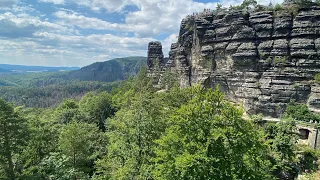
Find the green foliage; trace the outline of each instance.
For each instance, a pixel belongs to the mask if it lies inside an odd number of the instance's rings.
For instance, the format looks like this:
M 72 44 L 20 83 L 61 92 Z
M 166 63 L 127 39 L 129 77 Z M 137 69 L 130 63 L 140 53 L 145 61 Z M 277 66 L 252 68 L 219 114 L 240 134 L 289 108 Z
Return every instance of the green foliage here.
M 84 123 L 79 123 L 73 120 L 71 123 L 62 128 L 59 138 L 59 148 L 63 154 L 67 157 L 66 166 L 72 168 L 78 172 L 82 172 L 85 174 L 89 174 L 91 170 L 90 163 L 96 158 L 97 154 L 95 154 L 97 147 L 104 144 L 99 144 L 99 139 L 102 137 L 98 129 L 95 125 Z M 76 179 L 78 178 L 78 174 L 74 174 L 73 178 Z
M 264 124 L 262 128 L 265 133 L 266 142 L 270 145 L 271 149 L 270 158 L 273 165 L 272 172 L 273 170 L 273 174 L 279 178 L 284 174 L 289 174 L 295 176 L 298 172 L 297 166 L 298 168 L 297 153 L 296 155 L 298 135 L 295 122 L 289 118 L 285 119 L 281 119 L 281 121 L 277 123 L 275 122 L 268 122 Z
M 263 114 L 253 114 L 255 115 L 250 115 L 250 119 L 256 124 L 257 123 L 259 123 L 263 121 Z
M 295 176 L 298 172 L 296 168 L 296 152 L 295 154 L 297 139 L 298 141 L 298 136 L 296 132 L 296 128 L 295 123 L 293 120 L 289 119 L 282 119 L 277 125 L 277 129 L 276 134 L 273 140 L 272 141 L 272 147 L 274 151 L 273 157 L 275 161 L 274 166 L 275 175 L 276 174 L 281 174 L 281 172 L 285 172 L 291 174 Z
M 217 3 L 216 10 L 218 11 L 222 10 L 223 7 L 221 3 Z
M 315 5 L 312 0 L 294 0 L 293 2 L 295 3 L 301 8 L 311 7 L 311 6 Z
M 41 168 L 41 165 L 39 165 L 48 154 L 55 151 L 58 145 L 58 141 L 59 133 L 60 126 L 53 120 L 47 117 L 46 114 L 51 114 L 52 110 L 43 111 L 31 109 L 24 112 L 29 115 L 27 116 L 28 122 L 28 128 L 30 133 L 30 137 L 28 142 L 26 146 L 24 146 L 23 151 L 20 156 L 20 160 L 22 164 L 24 164 L 23 168 L 24 170 L 22 176 L 25 179 L 31 179 L 36 176 L 40 178 L 41 176 L 39 172 Z
M 73 100 L 64 100 L 64 102 L 58 107 L 57 107 L 55 112 L 56 114 L 55 116 L 58 122 L 61 123 L 67 124 L 73 120 L 77 120 L 82 119 L 81 115 L 80 114 L 79 107 L 77 102 Z
M 112 104 L 112 100 L 111 96 L 107 93 L 103 92 L 96 95 L 92 94 L 94 93 L 89 93 L 84 96 L 81 100 L 79 104 L 80 104 L 80 109 L 83 114 L 85 118 L 84 118 L 87 123 L 92 123 L 96 124 L 99 128 L 100 130 L 105 131 L 106 127 L 105 126 L 105 120 L 110 117 L 114 115 L 115 111 L 115 109 Z
M 185 29 L 189 31 L 190 32 L 192 32 L 194 29 L 194 24 L 190 23 L 189 23 L 187 25 L 186 23 Z
M 0 163 L 5 172 L 4 177 L 0 177 L 1 178 L 12 180 L 16 179 L 16 175 L 17 173 L 15 169 L 15 161 L 14 163 L 15 155 L 22 151 L 22 146 L 26 143 L 27 139 L 28 131 L 26 124 L 26 120 L 19 114 L 19 109 L 14 109 L 12 105 L 8 103 L 1 99 L 0 100 Z
M 281 5 L 277 3 L 274 8 L 274 11 L 281 11 L 283 9 Z
M 162 105 L 161 107 L 161 102 L 156 99 L 149 93 L 145 92 L 145 94 L 142 94 L 130 107 L 124 108 L 117 112 L 115 117 L 108 120 L 107 124 L 109 129 L 108 134 L 109 143 L 108 150 L 108 154 L 102 161 L 98 162 L 98 169 L 100 173 L 100 177 L 111 177 L 111 179 L 150 179 L 152 176 L 152 170 L 154 169 L 152 159 L 154 154 L 155 140 L 159 138 L 162 133 L 164 132 L 165 122 L 163 117 L 166 111 Z
M 255 7 L 255 11 L 258 12 L 270 10 L 269 7 L 262 5 L 257 4 Z
M 66 81 L 63 83 L 53 84 L 46 86 L 31 86 L 33 87 L 23 85 L 19 86 L 6 86 L 0 87 L 0 97 L 7 101 L 13 102 L 17 105 L 24 105 L 28 107 L 38 107 L 43 108 L 55 106 L 59 105 L 63 100 L 68 98 L 79 99 L 88 92 L 93 91 L 101 92 L 102 91 L 111 91 L 111 89 L 118 86 L 119 82 L 109 83 L 96 82 L 74 81 Z
M 0 97 L 7 101 L 13 102 L 17 105 L 24 105 L 28 107 L 38 107 L 43 108 L 56 106 L 64 100 L 62 99 L 71 98 L 80 99 L 85 94 L 91 91 L 95 91 L 99 92 L 106 91 L 110 92 L 112 88 L 117 87 L 120 83 L 116 81 L 124 80 L 137 74 L 141 68 L 145 66 L 146 62 L 146 57 L 128 57 L 126 58 L 119 58 L 104 62 L 100 62 L 84 67 L 79 70 L 67 72 L 34 73 L 14 74 L 0 74 Z
M 263 127 L 264 132 L 265 130 L 266 138 L 269 140 L 275 139 L 275 138 L 277 134 L 278 128 L 277 124 L 273 122 L 268 122 L 270 123 L 266 123 Z
M 253 6 L 253 7 L 257 5 L 257 1 L 255 0 L 244 0 L 241 5 L 241 6 L 243 9 L 248 8 L 251 6 Z
M 308 148 L 303 150 L 299 157 L 299 163 L 300 169 L 304 172 L 306 170 L 313 171 L 318 170 L 318 168 L 316 162 L 318 161 L 319 157 L 316 151 Z
M 267 63 L 272 64 L 273 60 L 271 57 L 268 57 L 266 60 Z
M 314 78 L 314 82 L 320 84 L 320 73 L 316 73 L 318 74 L 315 74 Z
M 257 88 L 261 88 L 262 84 L 261 82 L 257 82 L 255 83 L 257 87 Z
M 295 123 L 293 120 L 289 119 L 282 119 L 277 126 L 277 132 L 274 139 L 273 143 L 273 147 L 276 153 L 277 152 L 279 156 L 279 159 L 292 161 L 295 156 L 294 152 L 294 148 L 296 143 L 298 139 L 298 136 L 296 132 L 296 128 Z
M 278 65 L 285 64 L 287 60 L 287 57 L 286 56 L 280 57 L 276 56 L 274 59 L 275 66 L 276 65 Z
M 274 179 L 276 175 L 285 172 L 296 173 L 294 166 L 312 169 L 311 161 L 316 160 L 314 151 L 303 150 L 297 158 L 297 148 L 296 144 L 297 136 L 295 122 L 290 119 L 305 119 L 313 117 L 304 105 L 290 103 L 285 114 L 286 118 L 278 123 L 268 123 L 262 126 L 262 115 L 255 115 L 250 118 L 255 120 L 251 121 L 242 119 L 243 111 L 237 106 L 227 101 L 220 90 L 205 89 L 198 86 L 181 89 L 175 82 L 176 78 L 167 72 L 162 80 L 167 86 L 166 91 L 160 92 L 154 88 L 145 68 L 143 68 L 137 76 L 121 83 L 109 94 L 105 92 L 91 92 L 82 97 L 80 101 L 73 99 L 66 99 L 55 108 L 39 109 L 33 108 L 15 107 L 0 99 L 0 179 L 24 179 L 28 180 L 47 179 L 67 180 L 72 179 L 179 179 Z M 256 124 L 260 124 L 261 131 Z
M 298 121 L 315 122 L 320 122 L 320 116 L 311 112 L 306 104 L 294 103 L 296 102 L 291 101 L 288 105 L 285 112 L 285 116 L 293 119 Z
M 279 75 L 280 73 L 281 75 L 281 73 L 284 68 L 287 61 L 287 57 L 285 56 L 281 57 L 277 56 L 275 58 L 274 56 L 273 66 L 278 68 Z
M 60 153 L 50 153 L 50 155 L 44 158 L 39 165 L 39 170 L 38 174 L 33 176 L 28 179 L 32 180 L 37 179 L 47 179 L 66 180 L 75 179 L 88 180 L 90 179 L 88 175 L 69 166 L 70 158 Z
M 230 5 L 229 10 L 243 10 L 242 6 L 240 5 Z
M 166 71 L 163 75 L 162 80 L 161 78 L 161 83 L 162 89 L 169 89 L 173 88 L 176 84 L 177 82 L 177 78 L 176 74 L 172 73 L 173 72 Z
M 82 68 L 79 70 L 70 72 L 67 76 L 63 77 L 69 79 L 76 80 L 74 79 L 85 81 L 91 81 L 112 82 L 121 80 L 125 80 L 131 76 L 133 76 L 137 75 L 141 68 L 146 66 L 147 57 L 127 57 L 125 58 L 119 58 L 103 62 L 98 62 Z
M 157 142 L 155 163 L 156 161 L 155 179 L 272 179 L 268 171 L 268 167 L 269 163 L 266 155 L 268 147 L 261 142 L 262 137 L 260 132 L 256 131 L 251 123 L 242 119 L 242 110 L 225 101 L 222 93 L 218 90 L 205 90 L 198 87 L 192 87 L 193 98 L 175 112 L 169 119 L 170 126 L 166 128 L 166 133 Z
M 138 75 L 135 79 L 132 78 L 127 81 L 123 83 L 117 88 L 114 89 L 111 94 L 113 95 L 112 98 L 113 104 L 118 108 L 129 106 L 131 105 L 132 101 L 133 101 L 138 97 L 135 95 L 145 92 L 155 92 L 155 89 L 152 84 L 152 79 L 147 76 L 147 69 L 145 68 L 141 68 L 141 70 Z

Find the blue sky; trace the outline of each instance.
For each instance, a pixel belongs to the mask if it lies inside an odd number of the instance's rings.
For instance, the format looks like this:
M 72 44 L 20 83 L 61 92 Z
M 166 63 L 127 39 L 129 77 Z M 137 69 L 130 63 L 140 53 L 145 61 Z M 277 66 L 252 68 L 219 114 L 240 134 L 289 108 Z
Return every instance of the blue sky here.
M 146 56 L 148 42 L 157 40 L 162 42 L 164 54 L 167 56 L 171 43 L 176 41 L 181 19 L 188 14 L 201 11 L 205 8 L 215 9 L 217 1 L 203 0 L 94 0 L 0 0 L 0 63 L 31 65 L 60 66 L 84 66 L 97 61 L 105 61 L 116 57 L 137 56 Z M 223 0 L 219 2 L 224 6 L 240 4 L 242 0 Z

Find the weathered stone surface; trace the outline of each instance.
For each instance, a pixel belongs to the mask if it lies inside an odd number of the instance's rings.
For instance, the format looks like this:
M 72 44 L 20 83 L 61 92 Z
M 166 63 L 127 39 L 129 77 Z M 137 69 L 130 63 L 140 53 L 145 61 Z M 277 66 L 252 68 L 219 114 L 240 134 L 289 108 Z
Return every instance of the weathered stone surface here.
M 153 68 L 154 64 L 155 66 L 156 61 L 158 61 L 159 65 L 163 65 L 164 63 L 164 56 L 162 50 L 162 46 L 160 42 L 156 41 L 157 42 L 150 42 L 148 46 L 148 53 L 147 62 L 148 68 Z
M 258 12 L 247 14 L 237 11 L 208 12 L 194 16 L 188 16 L 182 20 L 179 35 L 179 41 L 173 44 L 165 68 L 177 74 L 181 87 L 201 83 L 205 86 L 214 88 L 218 85 L 232 101 L 243 104 L 248 113 L 262 113 L 266 116 L 277 117 L 283 112 L 288 102 L 292 99 L 307 103 L 312 110 L 320 112 L 320 87 L 312 83 L 315 74 L 320 72 L 320 7 L 312 7 L 308 9 L 301 9 L 295 17 L 286 12 L 276 13 L 269 11 Z M 151 58 L 158 57 L 158 53 L 152 53 Z

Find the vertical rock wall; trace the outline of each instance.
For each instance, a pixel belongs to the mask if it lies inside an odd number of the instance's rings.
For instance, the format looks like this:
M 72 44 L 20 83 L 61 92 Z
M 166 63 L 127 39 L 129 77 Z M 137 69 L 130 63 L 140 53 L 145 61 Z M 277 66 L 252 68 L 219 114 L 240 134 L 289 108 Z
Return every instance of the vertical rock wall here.
M 277 117 L 282 113 L 287 103 L 292 99 L 301 102 L 307 102 L 312 110 L 320 111 L 320 88 L 313 81 L 314 75 L 320 71 L 320 6 L 306 9 L 301 9 L 296 16 L 283 12 L 277 12 L 267 11 L 243 14 L 241 11 L 206 12 L 196 16 L 188 16 L 182 20 L 179 35 L 179 39 L 177 43 L 172 44 L 168 62 L 165 64 L 165 68 L 177 74 L 180 86 L 184 87 L 200 83 L 207 87 L 215 88 L 218 84 L 231 100 L 243 104 L 248 113 L 262 113 L 266 116 Z M 155 58 L 153 46 L 161 47 L 157 44 L 150 44 L 148 55 L 148 65 L 150 65 L 149 60 Z

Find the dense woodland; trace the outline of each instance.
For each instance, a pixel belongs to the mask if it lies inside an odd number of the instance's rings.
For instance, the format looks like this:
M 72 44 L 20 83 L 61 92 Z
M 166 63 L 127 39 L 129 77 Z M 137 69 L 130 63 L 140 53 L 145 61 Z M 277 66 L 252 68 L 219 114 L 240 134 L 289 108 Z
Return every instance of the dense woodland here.
M 297 117 L 303 118 L 317 115 L 303 109 L 304 105 L 292 103 L 283 115 L 281 122 L 277 124 L 271 123 L 260 125 L 258 115 L 248 119 L 243 119 L 243 109 L 239 106 L 227 101 L 220 90 L 204 89 L 200 86 L 196 86 L 182 89 L 174 85 L 164 92 L 156 92 L 144 68 L 136 78 L 132 78 L 123 82 L 110 93 L 104 92 L 97 93 L 91 92 L 82 97 L 79 101 L 68 99 L 55 108 L 27 108 L 19 106 L 15 107 L 6 101 L 0 100 L 0 179 L 55 179 L 59 180 L 80 179 L 215 179 L 274 179 L 281 176 L 293 176 L 306 170 L 313 172 L 317 169 L 315 162 L 319 156 L 318 152 L 296 144 L 298 136 L 295 127 Z
M 124 80 L 138 73 L 141 67 L 146 66 L 147 57 L 141 57 L 137 56 L 139 57 L 132 57 L 118 58 L 103 62 L 97 62 L 90 65 L 84 67 L 79 70 L 75 71 L 72 71 L 62 78 L 66 79 L 88 81 L 92 81 L 111 82 L 120 80 Z
M 32 73 L 28 74 L 0 75 L 0 98 L 1 98 L 7 101 L 12 102 L 16 105 L 23 105 L 27 107 L 36 107 L 45 108 L 47 107 L 56 106 L 60 103 L 66 98 L 79 99 L 88 92 L 94 91 L 99 92 L 106 91 L 110 92 L 112 88 L 117 86 L 120 82 L 110 82 L 110 83 L 94 81 L 89 81 L 71 80 L 55 77 L 56 75 L 60 75 L 63 73 Z
M 146 62 L 146 57 L 127 57 L 125 58 L 120 58 L 111 60 L 104 62 L 98 62 L 82 68 L 80 70 L 61 72 L 52 72 L 32 73 L 0 74 L 0 98 L 13 103 L 16 105 L 23 105 L 27 107 L 38 107 L 43 108 L 56 106 L 64 100 L 62 99 L 70 98 L 79 100 L 82 96 L 91 91 L 100 92 L 105 91 L 110 92 L 112 88 L 117 87 L 121 81 L 136 75 L 139 71 L 141 67 L 145 66 Z

